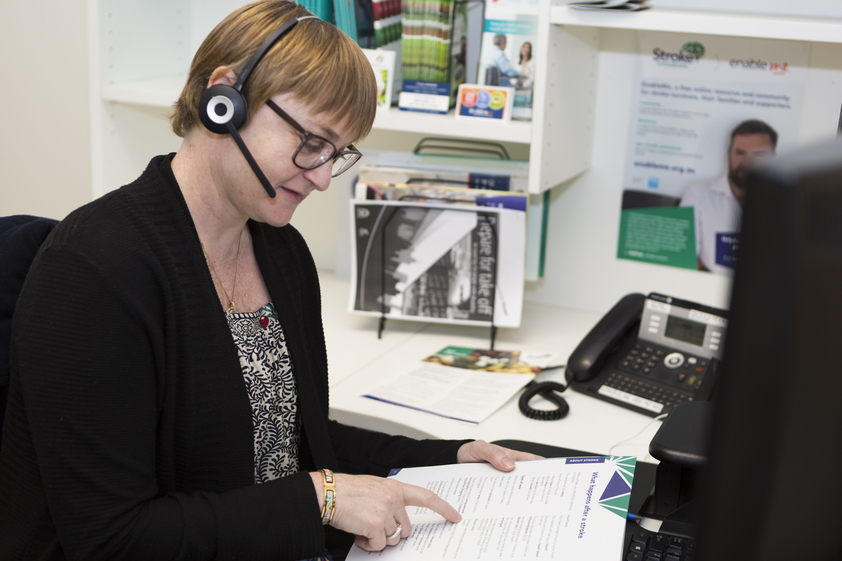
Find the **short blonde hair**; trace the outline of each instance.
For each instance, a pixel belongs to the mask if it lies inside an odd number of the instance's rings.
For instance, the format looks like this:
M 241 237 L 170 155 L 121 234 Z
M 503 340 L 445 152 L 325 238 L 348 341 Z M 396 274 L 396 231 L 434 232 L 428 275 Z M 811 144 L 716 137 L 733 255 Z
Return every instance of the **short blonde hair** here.
M 357 44 L 346 34 L 333 25 L 317 18 L 302 20 L 284 37 L 274 45 L 255 68 L 242 89 L 248 104 L 248 119 L 273 95 L 289 93 L 315 113 L 327 115 L 335 124 L 345 120 L 346 127 L 357 141 L 370 133 L 376 110 L 376 83 L 371 65 Z M 227 65 L 238 75 L 265 38 L 289 19 L 312 15 L 308 10 L 288 0 L 263 0 L 243 6 L 229 15 L 206 37 L 193 59 L 186 84 L 175 106 L 171 121 L 172 130 L 181 138 L 200 123 L 198 113 L 199 100 L 214 70 Z

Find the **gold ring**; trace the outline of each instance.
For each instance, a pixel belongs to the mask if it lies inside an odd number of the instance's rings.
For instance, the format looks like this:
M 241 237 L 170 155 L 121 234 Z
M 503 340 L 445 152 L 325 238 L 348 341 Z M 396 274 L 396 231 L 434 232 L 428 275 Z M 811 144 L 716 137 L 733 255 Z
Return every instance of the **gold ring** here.
M 400 523 L 398 523 L 395 532 L 391 535 L 386 537 L 387 541 L 388 541 L 399 537 L 401 533 L 402 529 L 402 527 Z

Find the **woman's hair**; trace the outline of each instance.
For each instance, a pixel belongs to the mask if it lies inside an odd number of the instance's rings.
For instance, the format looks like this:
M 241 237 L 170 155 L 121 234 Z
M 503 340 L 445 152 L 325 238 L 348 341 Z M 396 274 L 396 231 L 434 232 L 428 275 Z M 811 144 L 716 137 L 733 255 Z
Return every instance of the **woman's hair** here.
M 532 47 L 531 43 L 527 41 L 522 44 L 521 47 L 519 55 L 519 64 L 522 64 L 527 61 L 531 60 L 532 56 Z M 525 46 L 528 45 L 529 47 L 529 56 L 524 61 L 523 51 L 523 47 Z
M 376 85 L 372 67 L 359 47 L 350 37 L 333 25 L 317 18 L 302 20 L 285 36 L 275 44 L 257 65 L 242 89 L 248 104 L 248 119 L 273 95 L 289 93 L 316 114 L 323 114 L 337 123 L 345 119 L 347 129 L 357 141 L 370 133 L 376 110 Z M 226 17 L 206 38 L 194 56 L 186 84 L 175 106 L 171 121 L 172 130 L 182 138 L 199 122 L 198 109 L 200 96 L 207 87 L 211 75 L 218 67 L 228 66 L 237 76 L 265 38 L 289 19 L 312 15 L 309 11 L 289 0 L 263 0 L 243 6 Z

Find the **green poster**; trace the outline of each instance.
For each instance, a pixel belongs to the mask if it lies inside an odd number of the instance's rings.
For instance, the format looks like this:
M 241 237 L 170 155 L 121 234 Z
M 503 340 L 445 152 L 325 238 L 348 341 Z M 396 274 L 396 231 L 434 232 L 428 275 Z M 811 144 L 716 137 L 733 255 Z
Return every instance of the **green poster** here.
M 660 207 L 656 208 L 638 208 L 621 211 L 620 229 L 617 253 L 618 258 L 683 268 L 697 269 L 694 216 L 693 207 Z

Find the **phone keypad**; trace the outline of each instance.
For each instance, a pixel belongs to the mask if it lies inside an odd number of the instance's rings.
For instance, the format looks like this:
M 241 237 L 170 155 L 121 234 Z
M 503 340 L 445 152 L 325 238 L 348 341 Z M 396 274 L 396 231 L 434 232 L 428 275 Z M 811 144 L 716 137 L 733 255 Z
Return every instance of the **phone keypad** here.
M 619 362 L 617 371 L 612 372 L 598 392 L 603 396 L 618 400 L 655 414 L 668 412 L 675 406 L 686 401 L 691 401 L 709 365 L 709 359 L 698 357 L 644 342 L 635 344 Z
M 623 371 L 633 374 L 641 375 L 657 383 L 670 385 L 683 390 L 692 392 L 697 389 L 705 372 L 709 365 L 709 359 L 685 354 L 651 345 L 638 343 L 634 345 L 620 362 L 618 368 Z

